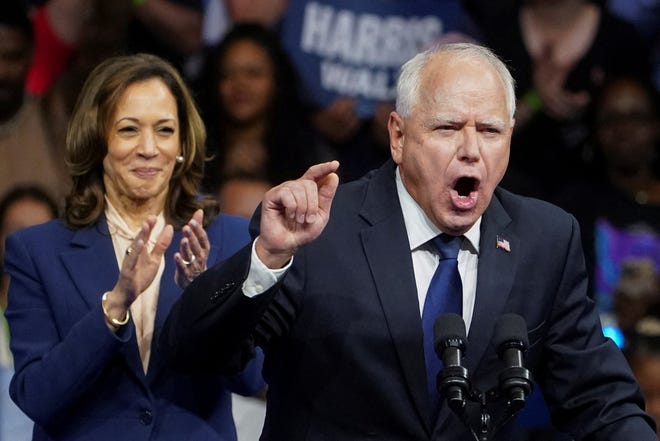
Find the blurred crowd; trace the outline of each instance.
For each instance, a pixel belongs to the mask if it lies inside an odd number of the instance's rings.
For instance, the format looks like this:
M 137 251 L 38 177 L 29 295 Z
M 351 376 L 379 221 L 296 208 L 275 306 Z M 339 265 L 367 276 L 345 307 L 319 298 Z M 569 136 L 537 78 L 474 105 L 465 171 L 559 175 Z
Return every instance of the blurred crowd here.
M 554 202 L 578 218 L 591 279 L 590 292 L 600 307 L 605 332 L 625 351 L 644 391 L 649 413 L 660 420 L 660 85 L 660 0 L 369 0 L 61 0 L 1 0 L 0 5 L 0 163 L 0 240 L 16 229 L 57 217 L 69 188 L 64 154 L 68 119 L 86 76 L 96 64 L 112 55 L 143 52 L 153 53 L 173 63 L 192 88 L 207 129 L 207 161 L 202 191 L 215 196 L 226 213 L 250 216 L 269 186 L 299 176 L 311 163 L 338 158 L 340 179 L 345 183 L 380 165 L 390 156 L 386 122 L 392 107 L 398 66 L 419 50 L 444 41 L 478 41 L 494 49 L 510 67 L 516 81 L 518 107 L 509 168 L 501 186 L 512 191 Z M 562 439 L 561 434 L 549 433 L 543 419 L 525 415 L 531 439 Z M 5 371 L 13 369 L 4 324 L 0 360 Z M 0 307 L 6 306 L 6 294 L 0 297 Z

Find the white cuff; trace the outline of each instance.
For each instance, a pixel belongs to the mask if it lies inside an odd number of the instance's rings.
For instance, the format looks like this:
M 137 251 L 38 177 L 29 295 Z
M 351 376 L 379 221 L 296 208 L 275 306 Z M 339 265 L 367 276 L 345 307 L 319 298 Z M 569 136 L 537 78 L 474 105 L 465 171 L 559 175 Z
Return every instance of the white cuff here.
M 293 261 L 293 256 L 284 268 L 276 269 L 271 269 L 264 265 L 257 255 L 255 247 L 256 239 L 252 244 L 251 263 L 247 279 L 243 282 L 242 289 L 244 295 L 251 298 L 263 293 L 276 284 L 291 266 Z

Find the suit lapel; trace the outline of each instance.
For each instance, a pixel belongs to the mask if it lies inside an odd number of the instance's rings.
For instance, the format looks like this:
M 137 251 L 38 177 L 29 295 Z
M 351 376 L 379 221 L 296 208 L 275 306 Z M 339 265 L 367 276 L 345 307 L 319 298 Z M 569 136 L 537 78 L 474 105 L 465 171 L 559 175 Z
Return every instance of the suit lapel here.
M 393 343 L 399 358 L 403 373 L 418 415 L 424 423 L 426 431 L 430 433 L 429 408 L 422 341 L 422 328 L 410 249 L 396 189 L 394 173 L 395 165 L 390 162 L 373 177 L 374 181 L 370 184 L 360 215 L 372 225 L 361 232 L 361 239 Z
M 78 287 L 78 291 L 89 309 L 96 308 L 103 292 L 111 290 L 116 283 L 119 275 L 119 269 L 113 245 L 104 215 L 96 224 L 90 227 L 77 231 L 72 238 L 70 250 L 62 253 L 61 257 L 74 283 Z M 143 379 L 142 367 L 134 332 L 130 340 L 121 350 L 127 363 L 137 378 Z
M 70 277 L 78 288 L 79 294 L 90 309 L 97 305 L 103 292 L 111 290 L 114 286 L 118 278 L 119 272 L 114 250 L 104 217 L 103 217 L 98 223 L 90 227 L 76 231 L 71 241 L 71 248 L 61 253 L 61 258 Z
M 496 194 L 492 199 L 490 204 L 482 219 L 476 295 L 474 311 L 468 336 L 467 351 L 465 362 L 468 372 L 474 372 L 484 354 L 492 336 L 496 320 L 501 314 L 510 292 L 513 282 L 518 256 L 519 243 L 517 235 L 511 230 L 511 220 L 501 204 Z M 498 237 L 509 242 L 510 251 L 497 246 Z

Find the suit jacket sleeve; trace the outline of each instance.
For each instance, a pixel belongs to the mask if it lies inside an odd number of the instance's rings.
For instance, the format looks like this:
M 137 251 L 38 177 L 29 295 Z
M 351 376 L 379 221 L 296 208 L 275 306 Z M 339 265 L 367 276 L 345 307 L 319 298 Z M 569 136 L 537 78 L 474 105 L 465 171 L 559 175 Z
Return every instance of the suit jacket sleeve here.
M 242 285 L 248 274 L 251 256 L 251 243 L 225 261 L 209 269 L 194 280 L 175 304 L 169 314 L 162 332 L 161 345 L 164 355 L 177 370 L 188 372 L 220 370 L 224 374 L 234 374 L 241 371 L 249 360 L 255 356 L 256 343 L 254 333 L 257 324 L 280 287 L 280 282 L 261 295 L 249 298 L 242 293 Z

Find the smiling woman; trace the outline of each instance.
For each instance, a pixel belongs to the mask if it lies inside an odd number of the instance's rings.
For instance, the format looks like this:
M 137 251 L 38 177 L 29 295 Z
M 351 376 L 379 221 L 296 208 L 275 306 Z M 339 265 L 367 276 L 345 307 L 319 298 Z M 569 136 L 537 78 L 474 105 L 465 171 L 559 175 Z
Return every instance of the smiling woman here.
M 15 371 L 9 391 L 13 400 L 35 423 L 33 440 L 114 440 L 119 432 L 130 440 L 236 440 L 231 410 L 231 391 L 252 396 L 264 389 L 260 356 L 241 376 L 230 379 L 217 375 L 181 375 L 162 362 L 158 345 L 152 344 L 170 308 L 183 289 L 209 265 L 228 256 L 248 242 L 247 220 L 218 213 L 217 204 L 197 193 L 203 173 L 205 130 L 197 109 L 179 73 L 169 64 L 156 56 L 142 54 L 108 59 L 94 69 L 86 81 L 73 114 L 67 136 L 67 161 L 73 181 L 63 218 L 10 235 L 6 244 L 6 270 L 10 277 L 9 302 L 6 315 L 10 328 Z
M 185 84 L 175 69 L 161 59 L 151 55 L 142 54 L 131 57 L 112 59 L 98 66 L 90 76 L 86 85 L 87 93 L 80 96 L 67 133 L 67 159 L 74 181 L 74 188 L 67 200 L 66 222 L 73 226 L 85 226 L 97 218 L 104 206 L 105 180 L 99 167 L 103 163 L 110 144 L 117 136 L 119 118 L 126 118 L 134 124 L 123 123 L 122 129 L 140 131 L 139 140 L 143 142 L 146 128 L 134 123 L 135 119 L 142 118 L 142 125 L 147 124 L 145 112 L 150 112 L 151 123 L 162 118 L 171 120 L 168 130 L 175 129 L 179 134 L 170 138 L 180 145 L 176 155 L 183 155 L 182 163 L 172 169 L 170 189 L 165 200 L 166 217 L 176 227 L 181 227 L 201 205 L 197 196 L 199 182 L 203 173 L 205 129 L 194 102 Z M 121 105 L 121 112 L 130 112 L 123 106 L 132 105 L 133 112 L 136 106 L 142 109 L 141 115 L 118 114 Z M 213 216 L 215 209 L 210 201 L 204 201 L 206 215 Z M 169 113 L 158 107 L 150 107 L 149 104 L 161 104 L 167 102 L 169 106 Z M 162 94 L 150 96 L 151 91 Z M 160 125 L 161 132 L 167 129 Z M 157 129 L 153 125 L 148 131 Z
M 106 195 L 114 204 L 139 205 L 147 203 L 160 207 L 164 206 L 170 178 L 173 173 L 177 158 L 181 153 L 176 103 L 165 84 L 159 79 L 149 79 L 130 85 L 118 103 L 108 132 L 108 152 L 103 162 Z

